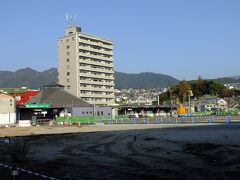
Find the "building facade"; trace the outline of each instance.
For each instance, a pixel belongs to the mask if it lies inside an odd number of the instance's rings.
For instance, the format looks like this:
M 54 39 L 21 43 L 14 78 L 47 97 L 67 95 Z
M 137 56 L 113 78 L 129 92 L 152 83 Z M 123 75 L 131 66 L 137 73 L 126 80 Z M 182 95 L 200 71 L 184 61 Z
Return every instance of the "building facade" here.
M 7 124 L 14 124 L 16 121 L 16 108 L 15 101 L 14 97 L 11 96 L 6 94 L 0 93 L 0 125 Z
M 58 39 L 58 77 L 59 83 L 65 85 L 65 90 L 74 95 L 91 104 L 102 105 L 110 105 L 114 103 L 114 75 L 113 52 L 113 42 L 109 40 L 104 39 L 94 36 L 82 33 L 80 28 L 73 26 L 66 27 L 65 36 Z

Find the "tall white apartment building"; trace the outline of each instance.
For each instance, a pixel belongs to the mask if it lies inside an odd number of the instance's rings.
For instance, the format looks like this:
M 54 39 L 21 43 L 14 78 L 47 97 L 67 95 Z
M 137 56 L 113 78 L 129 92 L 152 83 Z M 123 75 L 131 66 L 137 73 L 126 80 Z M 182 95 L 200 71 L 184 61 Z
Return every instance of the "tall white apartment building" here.
M 101 38 L 87 34 L 81 32 L 81 28 L 73 26 L 66 27 L 65 36 L 58 38 L 58 77 L 59 83 L 65 86 L 65 90 L 78 97 L 86 101 L 91 104 L 102 105 L 109 105 L 114 103 L 114 75 L 113 52 L 113 43 L 112 41 Z

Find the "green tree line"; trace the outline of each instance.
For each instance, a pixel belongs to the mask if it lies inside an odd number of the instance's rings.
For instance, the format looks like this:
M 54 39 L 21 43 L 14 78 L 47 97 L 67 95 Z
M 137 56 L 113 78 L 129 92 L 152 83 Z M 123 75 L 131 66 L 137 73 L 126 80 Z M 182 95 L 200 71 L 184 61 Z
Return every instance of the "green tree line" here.
M 188 82 L 185 80 L 180 81 L 177 85 L 171 87 L 168 91 L 163 93 L 159 95 L 159 99 L 160 103 L 162 103 L 170 100 L 171 96 L 176 103 L 181 103 L 187 100 L 188 96 L 192 94 L 192 98 L 198 98 L 205 95 L 217 96 L 222 98 L 227 97 L 232 97 L 233 95 L 238 96 L 240 95 L 240 91 L 238 90 L 231 90 L 226 87 L 222 84 L 216 82 L 212 80 L 203 80 L 199 75 L 198 80 L 194 81 Z

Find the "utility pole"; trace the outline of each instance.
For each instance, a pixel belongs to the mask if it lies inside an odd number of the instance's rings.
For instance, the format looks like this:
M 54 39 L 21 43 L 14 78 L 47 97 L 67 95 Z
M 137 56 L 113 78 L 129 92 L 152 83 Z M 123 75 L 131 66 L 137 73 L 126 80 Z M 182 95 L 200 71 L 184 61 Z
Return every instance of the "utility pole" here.
M 189 106 L 189 114 L 191 114 L 191 96 L 193 96 L 192 91 L 190 90 L 188 90 L 188 94 Z
M 170 115 L 172 115 L 172 94 L 173 90 L 169 90 L 170 94 Z
M 189 114 L 191 114 L 191 103 L 190 96 L 190 92 L 188 92 L 189 104 Z

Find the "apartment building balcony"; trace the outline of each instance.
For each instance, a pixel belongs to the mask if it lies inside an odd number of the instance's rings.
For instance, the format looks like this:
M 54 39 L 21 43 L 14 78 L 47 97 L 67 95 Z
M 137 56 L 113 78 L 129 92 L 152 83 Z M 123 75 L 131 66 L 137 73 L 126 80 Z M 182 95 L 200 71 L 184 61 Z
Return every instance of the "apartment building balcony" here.
M 113 68 L 113 66 L 114 68 L 113 63 L 107 64 L 109 63 L 101 62 L 97 62 L 90 60 L 81 60 L 80 63 L 88 64 L 93 65 L 101 66 Z
M 86 94 L 81 94 L 79 95 L 83 98 L 105 98 L 114 99 L 115 98 L 114 95 L 99 94 L 98 94 L 84 93 Z
M 97 75 L 89 73 L 88 73 L 79 73 L 80 78 L 81 77 L 94 78 L 109 80 L 114 80 L 114 77 L 112 76 L 99 75 L 95 74 Z
M 113 46 L 111 45 L 106 45 L 101 42 L 94 42 L 89 39 L 90 40 L 86 40 L 79 38 L 79 42 L 82 42 L 89 45 L 93 45 L 105 48 L 113 50 Z
M 114 93 L 114 88 L 110 89 L 104 88 L 106 87 L 100 88 L 88 86 L 86 87 L 80 87 L 80 90 L 91 91 L 108 92 L 106 93 Z
M 84 70 L 94 72 L 108 73 L 112 73 L 113 75 L 114 71 L 111 69 L 112 70 L 105 69 L 103 69 L 90 67 L 85 66 L 87 67 L 81 67 L 80 65 L 79 70 Z
M 92 81 L 88 80 L 81 80 L 81 83 L 89 84 L 96 85 L 112 86 L 114 86 L 114 82 L 102 82 L 96 81 L 90 80 Z
M 85 57 L 97 59 L 107 61 L 111 61 L 112 62 L 113 61 L 113 57 L 112 56 L 110 57 L 106 57 L 98 55 L 94 55 L 89 53 L 80 53 L 79 51 L 79 56 L 84 56 Z
M 93 52 L 99 53 L 102 54 L 109 55 L 113 56 L 113 51 L 111 50 L 112 51 L 107 51 L 102 49 L 98 49 L 92 48 L 88 46 L 85 46 L 79 45 L 79 49 L 88 51 Z

